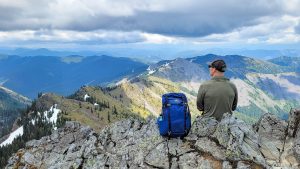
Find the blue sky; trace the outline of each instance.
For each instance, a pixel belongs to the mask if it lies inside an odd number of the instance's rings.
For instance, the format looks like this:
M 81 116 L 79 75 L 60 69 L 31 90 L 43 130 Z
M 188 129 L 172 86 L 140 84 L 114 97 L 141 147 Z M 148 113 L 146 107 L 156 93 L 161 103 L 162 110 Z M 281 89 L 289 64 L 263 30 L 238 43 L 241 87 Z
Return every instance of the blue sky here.
M 257 0 L 253 1 L 235 0 L 155 0 L 43 0 L 20 0 L 16 1 L 6 0 L 0 0 L 0 48 L 15 48 L 19 47 L 32 48 L 46 48 L 60 50 L 102 50 L 108 46 L 121 48 L 141 46 L 150 48 L 154 46 L 172 46 L 176 48 L 181 47 L 186 50 L 198 49 L 202 50 L 215 48 L 222 49 L 271 49 L 299 49 L 300 45 L 300 0 Z

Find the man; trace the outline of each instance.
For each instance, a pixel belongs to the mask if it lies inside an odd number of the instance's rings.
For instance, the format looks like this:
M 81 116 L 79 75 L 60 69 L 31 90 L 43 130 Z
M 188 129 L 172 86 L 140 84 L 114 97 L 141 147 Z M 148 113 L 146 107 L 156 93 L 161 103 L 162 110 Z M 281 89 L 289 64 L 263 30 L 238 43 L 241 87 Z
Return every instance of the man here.
M 208 65 L 210 73 L 211 79 L 205 82 L 200 86 L 197 97 L 197 107 L 199 111 L 203 111 L 204 117 L 215 117 L 219 122 L 225 112 L 231 113 L 236 109 L 238 100 L 238 95 L 236 86 L 232 83 L 228 79 L 224 77 L 224 73 L 226 69 L 226 63 L 222 60 L 215 60 Z

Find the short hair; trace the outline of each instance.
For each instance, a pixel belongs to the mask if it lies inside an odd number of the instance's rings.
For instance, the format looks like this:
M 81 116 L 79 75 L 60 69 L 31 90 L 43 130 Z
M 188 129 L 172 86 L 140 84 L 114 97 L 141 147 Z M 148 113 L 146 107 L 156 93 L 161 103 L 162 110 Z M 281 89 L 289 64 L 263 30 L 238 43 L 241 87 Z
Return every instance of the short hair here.
M 226 70 L 226 66 L 227 68 L 225 61 L 220 59 L 216 60 L 215 60 L 209 64 L 209 68 L 210 67 L 214 68 L 221 72 L 225 72 Z

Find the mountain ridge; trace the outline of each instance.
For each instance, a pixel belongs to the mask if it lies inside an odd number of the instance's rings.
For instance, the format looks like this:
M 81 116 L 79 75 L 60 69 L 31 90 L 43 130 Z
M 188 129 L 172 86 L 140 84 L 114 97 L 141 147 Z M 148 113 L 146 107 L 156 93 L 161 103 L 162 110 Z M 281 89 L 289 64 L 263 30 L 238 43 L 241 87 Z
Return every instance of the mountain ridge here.
M 13 126 L 13 124 L 18 117 L 20 116 L 22 109 L 24 109 L 31 104 L 31 100 L 13 91 L 2 86 L 0 86 L 0 138 L 9 133 Z
M 183 59 L 179 59 L 163 61 L 157 64 L 149 66 L 147 71 L 134 77 L 120 81 L 116 86 L 112 85 L 108 90 L 101 87 L 95 87 L 85 86 L 78 90 L 78 95 L 74 97 L 76 104 L 72 103 L 74 106 L 80 102 L 84 102 L 83 98 L 87 94 L 93 98 L 87 107 L 95 108 L 94 104 L 98 104 L 101 102 L 108 102 L 112 103 L 110 109 L 114 108 L 118 112 L 125 112 L 127 111 L 145 118 L 150 115 L 159 116 L 161 109 L 161 95 L 167 92 L 184 92 L 188 97 L 191 110 L 194 117 L 202 113 L 197 110 L 195 103 L 198 89 L 202 82 L 209 79 L 208 70 L 206 66 L 206 61 L 202 61 L 199 65 L 193 58 Z M 288 112 L 291 108 L 299 106 L 295 100 L 289 100 L 299 98 L 300 95 L 295 96 L 287 90 L 274 90 L 262 84 L 266 82 L 269 84 L 274 83 L 274 87 L 278 86 L 277 82 L 279 77 L 286 78 L 286 83 L 279 85 L 280 89 L 289 86 L 289 90 L 295 90 L 291 86 L 300 84 L 300 78 L 295 74 L 275 74 L 271 76 L 262 72 L 247 74 L 242 78 L 232 77 L 231 80 L 239 87 L 240 99 L 238 110 L 235 114 L 244 120 L 252 122 L 264 113 L 271 112 L 280 117 L 286 117 Z M 244 62 L 246 57 L 240 55 L 241 61 L 237 60 L 236 62 Z M 207 61 L 218 55 L 209 55 L 210 58 L 206 58 Z M 47 110 L 54 102 L 47 106 Z M 104 114 L 108 115 L 108 108 Z M 234 55 L 230 55 L 231 58 L 237 57 Z M 83 110 L 84 113 L 91 110 Z M 77 116 L 84 117 L 78 113 Z M 200 56 L 194 58 L 198 60 Z M 256 64 L 261 62 L 254 61 Z M 92 125 L 90 122 L 86 125 Z M 58 98 L 62 96 L 54 96 Z M 75 118 L 80 120 L 78 117 Z M 247 58 L 245 64 L 247 63 Z
M 140 62 L 134 61 L 128 58 L 114 57 L 103 55 L 101 56 L 79 57 L 80 56 L 58 57 L 51 57 L 47 56 L 41 57 L 29 57 L 9 56 L 6 58 L 0 60 L 0 83 L 4 86 L 9 88 L 28 97 L 33 98 L 40 92 L 55 92 L 64 95 L 68 95 L 72 93 L 82 85 L 97 85 L 110 83 L 119 80 L 124 77 L 133 76 L 138 74 L 146 69 L 148 65 Z
M 182 92 L 186 94 L 188 98 L 193 118 L 202 113 L 197 110 L 195 103 L 199 86 L 204 81 L 209 79 L 208 73 L 208 69 L 201 65 L 198 65 L 189 59 L 176 59 L 174 60 L 163 61 L 154 66 L 149 66 L 147 71 L 135 77 L 123 80 L 118 82 L 117 85 L 105 89 L 101 87 L 86 86 L 75 92 L 73 99 L 83 101 L 83 99 L 86 94 L 93 97 L 91 104 L 95 104 L 98 101 L 110 102 L 118 112 L 125 112 L 127 111 L 145 118 L 150 115 L 159 116 L 161 109 L 161 95 L 168 92 Z M 235 78 L 231 77 L 231 81 L 237 85 L 239 90 L 239 106 L 235 114 L 238 117 L 248 122 L 252 123 L 265 113 L 271 112 L 282 118 L 286 117 L 288 111 L 292 108 L 299 106 L 296 101 L 296 97 L 288 91 L 282 90 L 268 90 L 267 85 L 261 86 L 267 79 L 270 84 L 274 79 L 274 83 L 278 81 L 280 76 L 282 78 L 294 75 L 297 83 L 300 78 L 295 74 L 287 73 L 270 75 L 272 74 L 259 73 L 255 73 L 246 74 L 245 79 Z M 286 81 L 281 88 L 283 88 L 287 85 L 297 85 L 287 80 Z M 289 90 L 296 90 L 291 86 Z M 185 72 L 189 72 L 187 76 L 185 76 Z M 184 76 L 184 81 L 180 78 Z
M 237 87 L 241 89 L 239 91 L 242 103 L 243 106 L 245 102 L 254 101 L 261 97 L 266 99 L 270 102 L 275 99 L 276 103 L 272 107 L 271 105 L 268 109 L 277 105 L 282 105 L 283 100 L 287 100 L 286 104 L 293 103 L 290 108 L 285 109 L 280 112 L 286 112 L 293 107 L 297 107 L 297 104 L 294 104 L 299 96 L 298 88 L 300 83 L 300 78 L 298 73 L 290 69 L 286 66 L 279 66 L 281 65 L 274 66 L 275 64 L 268 61 L 264 61 L 246 57 L 244 56 L 232 55 L 220 56 L 212 54 L 208 54 L 210 55 L 198 56 L 186 59 L 187 60 L 193 63 L 197 63 L 204 68 L 204 75 L 208 75 L 209 72 L 207 66 L 209 62 L 215 59 L 224 59 L 227 64 L 228 68 L 224 75 L 234 82 L 235 82 Z M 201 76 L 198 81 L 191 78 L 186 81 L 190 81 L 189 89 L 192 89 L 193 93 L 197 93 L 198 88 L 203 81 L 210 79 L 210 77 L 201 75 L 201 73 L 197 74 L 200 71 L 195 71 L 192 77 Z M 169 65 L 172 61 L 162 61 L 160 65 L 155 69 L 159 71 L 159 66 L 162 67 L 165 65 Z M 160 75 L 168 74 L 164 72 L 159 74 L 154 71 L 149 67 L 151 74 L 155 76 L 157 74 L 162 77 L 164 77 Z M 278 110 L 284 108 L 283 107 L 270 110 L 270 112 L 278 112 Z M 190 64 L 185 64 L 182 61 L 182 67 L 191 67 Z M 260 102 L 263 104 L 267 104 L 268 102 L 262 100 L 258 102 Z M 257 107 L 254 112 L 258 110 L 260 106 Z M 168 71 L 166 68 L 164 71 Z M 245 109 L 243 111 L 249 111 Z M 170 80 L 171 78 L 166 77 Z M 269 84 L 274 84 L 270 86 Z

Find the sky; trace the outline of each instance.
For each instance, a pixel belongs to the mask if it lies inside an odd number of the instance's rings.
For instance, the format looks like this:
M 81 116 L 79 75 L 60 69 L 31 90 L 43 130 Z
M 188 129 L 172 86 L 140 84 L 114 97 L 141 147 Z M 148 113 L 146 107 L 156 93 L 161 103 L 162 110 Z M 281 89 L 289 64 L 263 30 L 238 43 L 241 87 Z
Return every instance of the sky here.
M 188 49 L 226 48 L 235 49 L 296 49 L 300 47 L 300 0 L 256 0 L 252 1 L 238 0 L 126 0 L 22 0 L 15 1 L 7 0 L 0 0 L 0 48 L 16 48 L 20 47 L 29 48 L 70 49 L 102 50 L 106 47 L 152 47 L 169 46 L 180 47 Z

